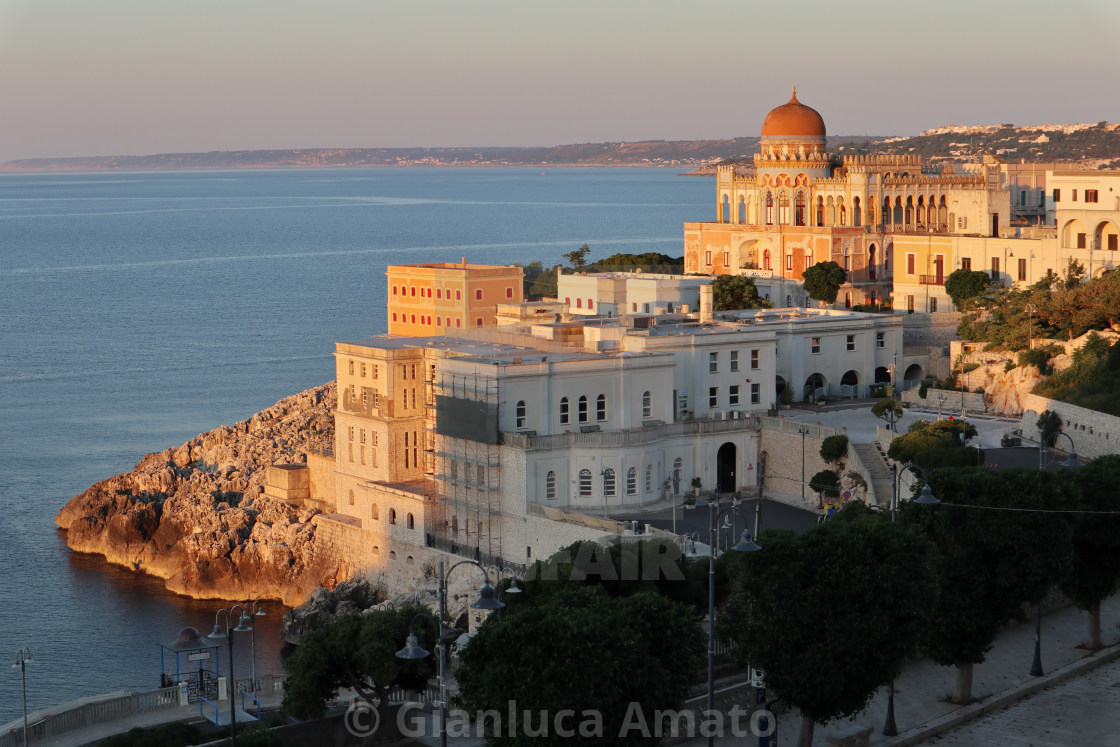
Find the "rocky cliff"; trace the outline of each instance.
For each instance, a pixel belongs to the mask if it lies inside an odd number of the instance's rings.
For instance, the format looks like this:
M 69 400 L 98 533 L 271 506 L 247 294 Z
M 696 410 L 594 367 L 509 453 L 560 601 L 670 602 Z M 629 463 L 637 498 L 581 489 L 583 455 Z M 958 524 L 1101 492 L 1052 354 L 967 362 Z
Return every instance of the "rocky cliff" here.
M 198 598 L 248 599 L 281 599 L 288 607 L 304 603 L 318 586 L 333 588 L 344 576 L 337 560 L 316 547 L 315 528 L 311 521 L 318 509 L 300 509 L 260 495 L 269 464 L 304 461 L 310 445 L 331 443 L 336 388 L 333 382 L 289 397 L 245 421 L 204 433 L 176 448 L 146 455 L 133 470 L 97 483 L 67 503 L 55 518 L 58 526 L 67 531 L 67 544 L 78 552 L 101 554 L 110 562 L 162 577 L 168 590 Z

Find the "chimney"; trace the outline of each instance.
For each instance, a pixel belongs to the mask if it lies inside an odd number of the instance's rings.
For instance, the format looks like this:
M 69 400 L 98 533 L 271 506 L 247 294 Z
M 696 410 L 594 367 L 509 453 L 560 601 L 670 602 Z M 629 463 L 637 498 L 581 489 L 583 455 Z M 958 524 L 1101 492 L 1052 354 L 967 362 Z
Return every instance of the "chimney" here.
M 699 309 L 699 320 L 701 323 L 710 322 L 713 316 L 713 288 L 711 284 L 706 284 L 699 287 L 700 294 Z
M 464 257 L 461 258 L 462 267 L 465 269 L 467 264 L 466 262 L 466 258 Z

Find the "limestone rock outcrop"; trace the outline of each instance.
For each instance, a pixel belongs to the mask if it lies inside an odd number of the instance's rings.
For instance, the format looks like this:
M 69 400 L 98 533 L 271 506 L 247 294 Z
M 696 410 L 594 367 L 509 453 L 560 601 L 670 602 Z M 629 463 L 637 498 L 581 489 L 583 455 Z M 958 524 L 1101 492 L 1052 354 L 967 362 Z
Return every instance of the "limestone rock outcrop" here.
M 320 627 L 336 617 L 355 611 L 363 612 L 385 600 L 385 594 L 380 591 L 367 579 L 351 579 L 340 583 L 333 589 L 317 588 L 306 603 L 285 613 L 281 623 L 279 633 L 281 639 L 290 644 L 298 644 L 303 634 Z
M 308 449 L 331 444 L 336 387 L 333 382 L 286 398 L 245 421 L 203 433 L 179 447 L 146 455 L 132 471 L 99 482 L 68 502 L 57 515 L 56 524 L 67 532 L 67 544 L 76 551 L 103 555 L 110 562 L 164 578 L 168 590 L 198 598 L 245 599 L 278 599 L 290 607 L 304 603 L 318 586 L 333 588 L 344 576 L 337 560 L 317 547 L 315 527 L 311 520 L 320 510 L 292 506 L 261 494 L 269 464 L 306 461 Z

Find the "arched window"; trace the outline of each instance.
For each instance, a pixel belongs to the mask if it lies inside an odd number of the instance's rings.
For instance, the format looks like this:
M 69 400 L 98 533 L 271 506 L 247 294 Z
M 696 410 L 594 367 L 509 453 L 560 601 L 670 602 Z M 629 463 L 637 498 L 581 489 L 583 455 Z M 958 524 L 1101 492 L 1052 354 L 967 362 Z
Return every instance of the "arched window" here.
M 818 196 L 816 207 L 816 226 L 824 226 L 824 202 L 822 196 Z
M 786 300 L 786 307 L 790 307 L 794 304 L 792 304 L 792 299 L 791 295 L 787 295 Z
M 581 395 L 578 400 L 577 405 L 578 422 L 583 423 L 588 421 L 588 401 L 586 395 Z
M 482 300 L 483 298 L 483 293 L 482 289 L 476 289 L 475 294 L 475 299 L 478 300 Z
M 856 196 L 853 200 L 853 220 L 852 225 L 858 227 L 862 225 L 862 214 L 860 197 Z
M 512 287 L 507 287 L 506 290 L 506 298 L 509 299 L 514 297 L 514 292 Z
M 644 391 L 642 395 L 642 417 L 647 419 L 652 417 L 651 395 L 651 391 Z
M 746 218 L 746 205 L 745 200 L 742 196 L 739 201 L 738 208 L 738 223 L 745 223 L 747 219 Z
M 560 401 L 560 424 L 569 424 L 569 401 L 567 397 L 562 397 Z
M 674 494 L 680 494 L 681 490 L 681 485 L 683 474 L 683 460 L 680 458 L 676 458 L 673 465 L 673 469 L 671 477 L 672 481 L 672 486 Z
M 580 471 L 579 476 L 578 490 L 581 497 L 588 497 L 592 495 L 592 477 L 590 469 L 584 469 Z
M 795 212 L 794 216 L 795 220 L 795 225 L 800 226 L 806 226 L 806 209 L 805 196 L 804 192 L 799 191 L 796 195 L 795 200 Z
M 614 497 L 616 494 L 616 488 L 615 473 L 613 469 L 608 468 L 603 471 L 603 491 L 604 497 Z
M 415 529 L 414 515 L 412 513 L 408 513 L 406 517 L 406 527 L 409 529 Z
M 394 508 L 390 508 L 389 515 L 389 522 L 392 526 L 396 524 L 396 512 Z
M 645 469 L 644 486 L 644 492 L 649 493 L 652 489 L 652 474 L 653 468 L 652 464 L 647 464 Z
M 480 327 L 483 326 L 483 319 L 482 317 L 478 317 L 477 319 L 476 317 L 476 326 Z
M 763 269 L 767 270 L 771 270 L 771 253 L 769 249 L 765 249 L 763 253 Z
M 721 207 L 720 216 L 720 222 L 728 223 L 731 221 L 730 212 L 730 199 L 728 195 L 724 195 Z
M 605 421 L 607 416 L 606 403 L 606 398 L 604 394 L 598 394 L 596 402 L 596 413 L 597 421 Z
M 377 504 L 371 504 L 371 519 L 375 520 L 379 520 L 379 513 Z
M 847 211 L 846 206 L 841 199 L 839 203 L 839 226 L 847 226 Z
M 834 198 L 829 196 L 826 205 L 826 217 L 828 225 L 836 225 L 836 213 L 835 209 Z
M 626 491 L 627 495 L 635 495 L 637 492 L 637 471 L 635 467 L 630 467 L 627 472 L 626 485 Z
M 780 224 L 787 225 L 790 223 L 790 205 L 788 193 L 784 191 L 782 191 L 779 196 L 779 215 L 778 219 Z
M 772 193 L 767 192 L 765 200 L 765 225 L 773 225 L 774 221 L 774 201 Z
M 556 499 L 556 476 L 554 471 L 549 471 L 546 476 L 546 500 L 552 501 Z
M 525 401 L 517 401 L 515 412 L 516 414 L 516 428 L 521 429 L 526 427 L 526 405 Z
M 410 295 L 413 297 L 417 296 L 416 295 L 416 289 L 415 287 L 411 287 L 410 292 L 411 290 Z

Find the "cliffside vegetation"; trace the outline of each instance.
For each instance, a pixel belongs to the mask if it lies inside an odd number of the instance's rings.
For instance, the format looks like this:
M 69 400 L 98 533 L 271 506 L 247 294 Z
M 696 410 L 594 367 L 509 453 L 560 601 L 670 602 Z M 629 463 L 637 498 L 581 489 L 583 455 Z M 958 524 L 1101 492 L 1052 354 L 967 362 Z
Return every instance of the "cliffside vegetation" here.
M 1120 329 L 1120 272 L 1110 270 L 1084 283 L 1085 267 L 1072 261 L 1061 275 L 1052 274 L 1023 289 L 985 288 L 976 295 L 960 300 L 963 316 L 957 332 L 960 339 L 987 343 L 986 349 L 1018 352 L 1016 363 L 1021 366 L 1035 366 L 1043 377 L 1034 390 L 1036 394 L 1120 416 L 1120 400 L 1113 395 L 1120 385 L 1120 349 L 1107 339 L 1114 330 Z M 1068 365 L 1055 370 L 1055 358 L 1065 353 L 1064 345 L 1047 341 L 1069 341 L 1087 334 L 1084 344 L 1072 352 Z

